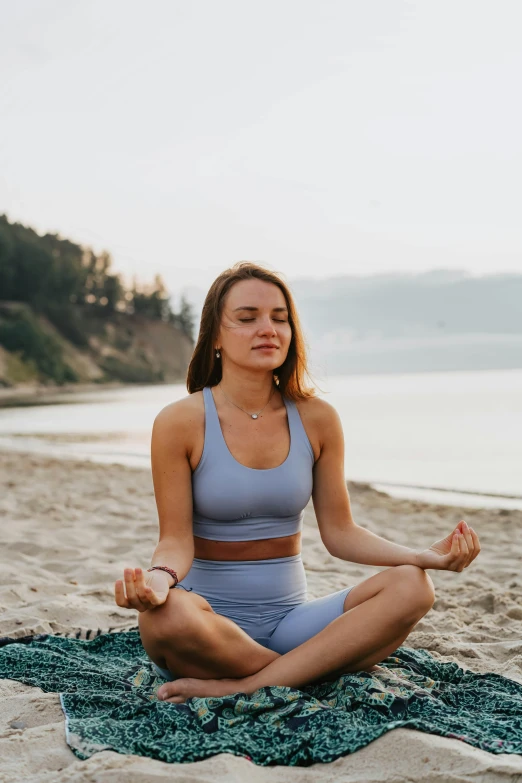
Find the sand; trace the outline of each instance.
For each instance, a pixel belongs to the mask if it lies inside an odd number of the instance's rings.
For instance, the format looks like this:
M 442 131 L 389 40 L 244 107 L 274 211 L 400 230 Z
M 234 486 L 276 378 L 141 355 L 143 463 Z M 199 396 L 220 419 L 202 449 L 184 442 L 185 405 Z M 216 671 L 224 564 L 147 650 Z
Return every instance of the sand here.
M 0 453 L 0 521 L 2 545 L 0 551 L 0 636 L 47 632 L 63 632 L 78 628 L 127 628 L 137 624 L 137 613 L 119 608 L 113 601 L 113 584 L 126 565 L 147 566 L 157 539 L 157 517 L 149 471 L 115 465 L 53 459 L 43 456 Z M 0 781 L 52 781 L 141 782 L 174 780 L 231 783 L 235 781 L 335 781 L 372 783 L 376 781 L 522 781 L 522 756 L 488 754 L 457 740 L 401 729 L 390 732 L 351 756 L 306 768 L 255 766 L 247 760 L 224 753 L 201 762 L 170 765 L 150 759 L 104 752 L 80 762 L 66 746 L 63 715 L 58 696 L 9 680 L 0 680 Z M 435 606 L 404 642 L 410 647 L 425 647 L 442 660 L 452 661 L 478 672 L 492 671 L 522 682 L 522 638 L 521 511 L 457 508 L 389 497 L 363 484 L 349 484 L 355 522 L 393 541 L 416 548 L 427 546 L 448 533 L 462 517 L 478 531 L 483 550 L 472 566 L 461 573 L 430 571 L 438 593 Z M 308 577 L 310 599 L 358 582 L 382 569 L 345 562 L 329 555 L 321 541 L 311 504 L 307 509 L 303 535 L 303 557 Z

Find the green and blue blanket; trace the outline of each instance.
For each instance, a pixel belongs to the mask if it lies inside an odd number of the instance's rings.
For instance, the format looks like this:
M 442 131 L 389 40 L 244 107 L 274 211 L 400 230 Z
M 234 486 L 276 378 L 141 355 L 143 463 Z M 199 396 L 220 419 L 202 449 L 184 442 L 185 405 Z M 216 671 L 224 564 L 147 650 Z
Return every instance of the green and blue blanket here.
M 402 727 L 458 739 L 492 753 L 522 754 L 522 685 L 494 673 L 479 674 L 464 670 L 455 663 L 442 663 L 425 650 L 400 647 L 381 664 L 385 672 L 347 674 L 332 682 L 298 688 L 276 686 L 262 688 L 250 695 L 241 693 L 219 698 L 191 698 L 184 705 L 158 701 L 157 690 L 163 681 L 154 674 L 136 628 L 86 639 L 47 635 L 0 639 L 0 678 L 14 679 L 59 694 L 66 719 L 66 740 L 76 756 L 83 760 L 102 750 L 146 756 L 168 762 L 193 762 L 224 752 L 247 758 L 259 765 L 307 766 L 317 762 L 327 762 L 354 752 L 394 728 Z

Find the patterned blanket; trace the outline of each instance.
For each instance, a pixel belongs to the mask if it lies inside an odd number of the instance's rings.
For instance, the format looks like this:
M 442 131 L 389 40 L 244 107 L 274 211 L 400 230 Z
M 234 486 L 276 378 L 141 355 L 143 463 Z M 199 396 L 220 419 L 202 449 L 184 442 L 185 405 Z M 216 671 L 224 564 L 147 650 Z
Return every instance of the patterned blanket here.
M 259 765 L 307 766 L 317 762 L 327 762 L 354 752 L 394 728 L 403 727 L 461 740 L 492 753 L 522 754 L 522 685 L 494 673 L 482 675 L 461 669 L 456 663 L 442 663 L 425 650 L 400 647 L 380 665 L 386 670 L 345 675 L 333 682 L 295 688 L 278 686 L 262 688 L 250 695 L 241 693 L 219 698 L 193 698 L 183 705 L 158 701 L 156 693 L 163 681 L 154 674 L 135 628 L 85 639 L 48 635 L 0 639 L 0 678 L 14 679 L 59 695 L 66 718 L 66 741 L 81 760 L 103 750 L 146 756 L 168 762 L 193 762 L 224 752 L 247 758 Z

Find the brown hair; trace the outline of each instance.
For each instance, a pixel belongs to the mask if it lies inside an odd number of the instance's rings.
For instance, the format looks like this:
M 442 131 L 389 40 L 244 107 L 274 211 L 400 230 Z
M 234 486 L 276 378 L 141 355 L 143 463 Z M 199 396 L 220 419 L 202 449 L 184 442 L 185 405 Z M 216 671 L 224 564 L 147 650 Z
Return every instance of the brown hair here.
M 283 395 L 294 401 L 316 396 L 315 388 L 306 386 L 303 378 L 306 374 L 311 380 L 311 375 L 307 365 L 306 344 L 292 294 L 288 286 L 279 274 L 253 262 L 239 262 L 221 273 L 212 284 L 208 292 L 203 306 L 198 339 L 187 371 L 187 388 L 190 394 L 201 390 L 206 386 L 215 386 L 220 382 L 222 375 L 222 361 L 215 356 L 214 347 L 222 317 L 225 296 L 233 285 L 238 281 L 255 278 L 277 285 L 285 296 L 292 336 L 287 356 L 282 365 L 274 373 L 278 380 L 278 388 Z

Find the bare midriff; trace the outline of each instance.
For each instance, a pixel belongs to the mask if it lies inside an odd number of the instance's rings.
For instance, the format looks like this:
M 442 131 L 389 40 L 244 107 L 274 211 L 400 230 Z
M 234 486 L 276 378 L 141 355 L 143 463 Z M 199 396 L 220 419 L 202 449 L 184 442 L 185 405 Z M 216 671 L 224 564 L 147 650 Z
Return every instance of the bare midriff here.
M 293 556 L 301 553 L 301 532 L 292 535 L 278 538 L 244 541 L 216 541 L 194 536 L 195 551 L 193 556 L 199 559 L 214 560 L 258 560 Z

